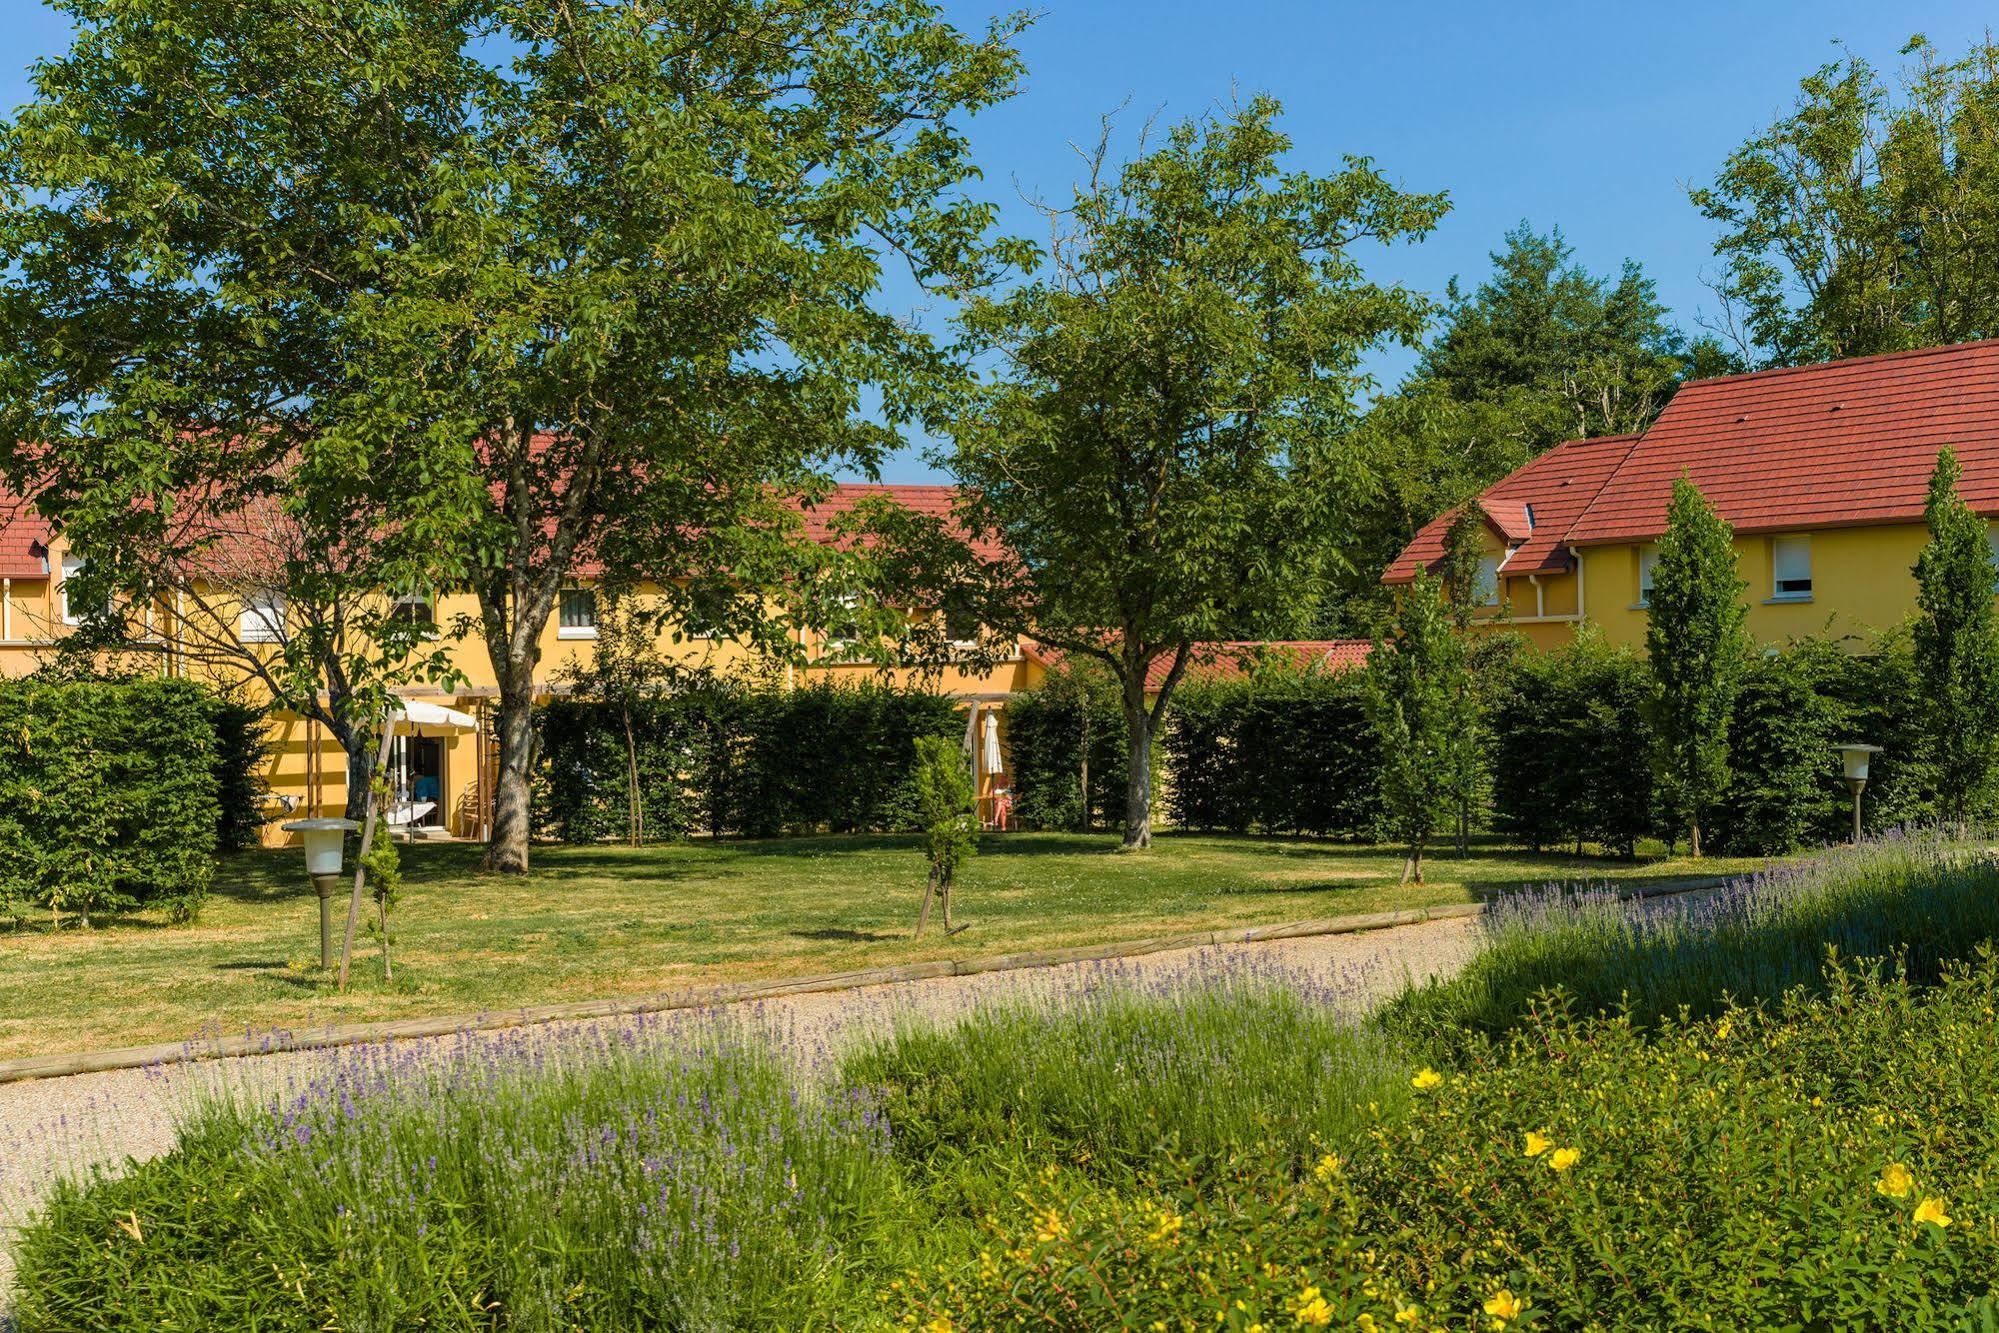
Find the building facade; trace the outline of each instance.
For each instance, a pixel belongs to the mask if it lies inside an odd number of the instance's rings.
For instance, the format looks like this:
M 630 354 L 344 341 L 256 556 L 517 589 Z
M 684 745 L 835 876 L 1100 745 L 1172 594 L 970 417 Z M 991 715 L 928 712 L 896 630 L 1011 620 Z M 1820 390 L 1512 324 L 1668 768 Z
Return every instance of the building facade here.
M 1939 450 L 1951 447 L 1964 470 L 1959 495 L 1988 522 L 1999 518 L 1999 340 L 1716 378 L 1684 385 L 1655 423 L 1640 435 L 1572 441 L 1542 454 L 1477 497 L 1486 553 L 1479 624 L 1517 630 L 1541 648 L 1567 642 L 1582 623 L 1594 625 L 1613 643 L 1644 647 L 1651 570 L 1674 481 L 1688 476 L 1732 527 L 1752 637 L 1766 644 L 1821 633 L 1862 643 L 1915 611 L 1914 564 L 1927 539 L 1922 510 Z M 1440 566 L 1454 510 L 1422 528 L 1382 577 L 1393 586 Z

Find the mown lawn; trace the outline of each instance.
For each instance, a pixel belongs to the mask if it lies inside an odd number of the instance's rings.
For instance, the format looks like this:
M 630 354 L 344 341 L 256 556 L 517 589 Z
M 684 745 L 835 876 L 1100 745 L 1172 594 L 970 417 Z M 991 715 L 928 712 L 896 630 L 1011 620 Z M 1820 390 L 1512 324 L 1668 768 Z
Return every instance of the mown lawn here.
M 86 931 L 34 922 L 0 933 L 0 1058 L 187 1038 L 208 1032 L 283 1029 L 643 993 L 703 982 L 802 975 L 938 958 L 1108 942 L 1171 933 L 1481 899 L 1552 880 L 1611 879 L 1634 886 L 1742 868 L 1746 862 L 1576 858 L 1483 844 L 1463 861 L 1447 853 L 1431 863 L 1428 884 L 1400 886 L 1400 851 L 1317 841 L 1165 835 L 1148 854 L 1120 855 L 1113 835 L 1012 834 L 989 839 L 959 888 L 957 918 L 971 927 L 947 941 L 935 927 L 919 945 L 909 938 L 925 876 L 912 838 L 839 837 L 627 848 L 536 848 L 534 874 L 520 879 L 480 874 L 476 846 L 424 844 L 403 849 L 408 883 L 395 922 L 395 983 L 382 982 L 373 940 L 365 940 L 355 983 L 341 996 L 316 969 L 316 907 L 297 850 L 245 853 L 226 861 L 198 922 L 181 927 L 140 916 Z

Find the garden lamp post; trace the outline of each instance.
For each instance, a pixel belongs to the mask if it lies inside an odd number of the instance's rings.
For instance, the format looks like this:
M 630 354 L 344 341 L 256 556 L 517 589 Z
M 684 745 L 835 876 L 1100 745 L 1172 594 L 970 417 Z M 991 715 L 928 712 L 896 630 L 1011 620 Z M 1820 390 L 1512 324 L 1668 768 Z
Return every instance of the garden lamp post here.
M 1841 753 L 1845 777 L 1853 798 L 1853 839 L 1856 846 L 1862 839 L 1862 792 L 1868 780 L 1871 755 L 1882 752 L 1881 746 L 1857 743 L 1841 743 L 1836 747 Z
M 285 823 L 284 831 L 301 833 L 308 873 L 319 901 L 320 945 L 320 965 L 323 970 L 332 966 L 332 899 L 341 887 L 345 835 L 361 827 L 356 821 L 342 818 L 312 818 Z

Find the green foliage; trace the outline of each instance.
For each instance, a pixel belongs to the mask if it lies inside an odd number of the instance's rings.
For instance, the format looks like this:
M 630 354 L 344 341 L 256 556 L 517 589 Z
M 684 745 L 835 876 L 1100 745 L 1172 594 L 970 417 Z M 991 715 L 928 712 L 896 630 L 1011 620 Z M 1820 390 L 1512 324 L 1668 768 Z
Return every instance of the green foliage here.
M 1850 801 L 1835 744 L 1852 738 L 1848 707 L 1838 694 L 1838 681 L 1853 663 L 1844 645 L 1824 639 L 1807 639 L 1752 656 L 1744 666 L 1729 726 L 1729 776 L 1726 796 L 1713 809 L 1709 846 L 1727 855 L 1782 855 L 1804 844 L 1850 838 Z
M 1992 276 L 1999 240 L 1999 50 L 1988 36 L 1957 60 L 1942 59 L 1925 39 L 1915 38 L 1906 49 L 1919 57 L 1899 81 L 1886 78 L 1869 63 L 1851 53 L 1804 78 L 1795 109 L 1732 152 L 1711 185 L 1692 190 L 1693 203 L 1724 232 L 1714 247 L 1725 266 L 1719 289 L 1743 350 L 1768 365 L 1791 365 L 1959 342 L 1999 334 L 1999 282 Z
M 1519 653 L 1497 677 L 1490 713 L 1493 736 L 1494 820 L 1497 828 L 1537 849 L 1570 843 L 1592 842 L 1629 854 L 1654 825 L 1652 772 L 1643 758 L 1651 746 L 1648 710 L 1653 684 L 1643 660 L 1629 650 L 1611 648 L 1597 631 L 1585 629 L 1573 642 L 1549 653 Z
M 0 865 L 0 897 L 77 915 L 87 926 L 92 916 L 144 905 L 163 906 L 171 917 L 187 919 L 197 911 L 209 887 L 224 812 L 218 797 L 218 749 L 212 697 L 185 680 L 144 677 L 121 681 L 0 681 L 0 843 L 9 849 Z
M 1438 582 L 1420 574 L 1397 601 L 1391 638 L 1375 642 L 1368 668 L 1367 708 L 1376 745 L 1384 829 L 1410 848 L 1410 873 L 1421 880 L 1423 851 L 1448 813 L 1456 775 L 1454 753 L 1468 690 L 1463 640 L 1453 631 Z
M 216 794 L 220 814 L 216 837 L 217 850 L 227 852 L 259 847 L 266 816 L 265 804 L 270 788 L 265 776 L 275 747 L 265 727 L 268 709 L 225 696 L 213 696 L 208 704 L 214 733 Z
M 1915 564 L 1918 612 L 1913 627 L 1914 659 L 1924 706 L 1924 755 L 1930 763 L 1944 812 L 1958 824 L 1989 801 L 1995 774 L 1999 769 L 1999 616 L 1993 607 L 1999 584 L 1986 520 L 1976 516 L 1957 494 L 1961 468 L 1948 446 L 1939 452 L 1924 511 L 1930 539 Z
M 947 888 L 954 884 L 959 867 L 977 852 L 980 832 L 969 760 L 961 744 L 941 736 L 920 736 L 916 738 L 911 784 L 915 819 L 924 837 L 924 851 L 938 882 Z
M 1169 811 L 1181 827 L 1209 830 L 1279 832 L 1362 837 L 1370 835 L 1381 818 L 1375 749 L 1367 711 L 1365 677 L 1359 672 L 1326 673 L 1267 667 L 1245 679 L 1193 681 L 1182 689 L 1165 745 Z
M 1669 814 L 1667 827 L 1688 829 L 1692 854 L 1701 855 L 1701 829 L 1727 789 L 1729 721 L 1747 647 L 1743 590 L 1730 530 L 1689 478 L 1676 479 L 1653 575 L 1646 640 L 1648 660 L 1656 685 L 1655 748 L 1659 795 Z
M 1069 831 L 1116 826 L 1122 818 L 1129 752 L 1125 721 L 1116 690 L 1107 673 L 1087 666 L 1053 673 L 1040 687 L 1011 696 L 1006 707 L 1015 818 L 1025 827 Z
M 1346 505 L 1367 477 L 1346 440 L 1369 349 L 1387 340 L 1414 341 L 1428 307 L 1416 294 L 1366 278 L 1356 241 L 1390 243 L 1424 236 L 1446 209 L 1442 196 L 1405 194 L 1368 160 L 1352 158 L 1333 176 L 1290 170 L 1276 102 L 1261 96 L 1220 116 L 1171 126 L 1161 145 L 1112 172 L 1099 158 L 1068 208 L 1050 216 L 1058 234 L 1045 272 L 1002 297 L 969 301 L 962 318 L 968 344 L 1006 368 L 952 412 L 950 467 L 966 486 L 963 521 L 975 535 L 997 537 L 1009 555 L 984 567 L 982 620 L 1104 663 L 1121 686 L 1129 749 L 1126 844 L 1150 839 L 1149 757 L 1178 680 L 1171 675 L 1149 705 L 1142 687 L 1154 662 L 1182 660 L 1194 642 L 1296 633 L 1340 563 Z
M 823 685 L 780 691 L 711 684 L 674 693 L 641 696 L 630 701 L 648 839 L 672 839 L 694 830 L 760 836 L 825 829 L 842 832 L 913 827 L 908 782 L 920 736 L 959 738 L 964 726 L 953 699 L 918 689 Z M 624 723 L 619 704 L 571 698 L 538 709 L 542 761 L 534 787 L 536 825 L 550 835 L 577 844 L 626 835 L 629 809 Z

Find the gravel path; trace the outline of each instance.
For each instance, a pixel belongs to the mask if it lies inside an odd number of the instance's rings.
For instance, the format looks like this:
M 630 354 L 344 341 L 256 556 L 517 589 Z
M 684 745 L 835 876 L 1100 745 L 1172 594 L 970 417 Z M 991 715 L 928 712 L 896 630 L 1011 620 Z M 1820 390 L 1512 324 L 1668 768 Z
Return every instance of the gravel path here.
M 1456 970 L 1474 950 L 1476 918 L 1458 918 L 1369 932 L 1221 946 L 1148 955 L 1139 958 L 984 974 L 784 997 L 745 1004 L 731 1017 L 746 1017 L 803 1058 L 820 1058 L 855 1038 L 908 1020 L 946 1021 L 982 1004 L 1025 996 L 1054 997 L 1114 978 L 1149 982 L 1218 967 L 1255 970 L 1317 988 L 1332 987 L 1359 1006 L 1374 1002 L 1405 983 Z M 0 1331 L 11 1326 L 4 1313 L 12 1277 L 13 1236 L 56 1178 L 157 1156 L 172 1146 L 179 1117 L 187 1107 L 216 1092 L 272 1094 L 310 1077 L 338 1052 L 300 1052 L 233 1058 L 147 1070 L 116 1071 L 0 1085 Z M 435 1038 L 419 1044 L 440 1051 L 457 1044 L 458 1038 Z

